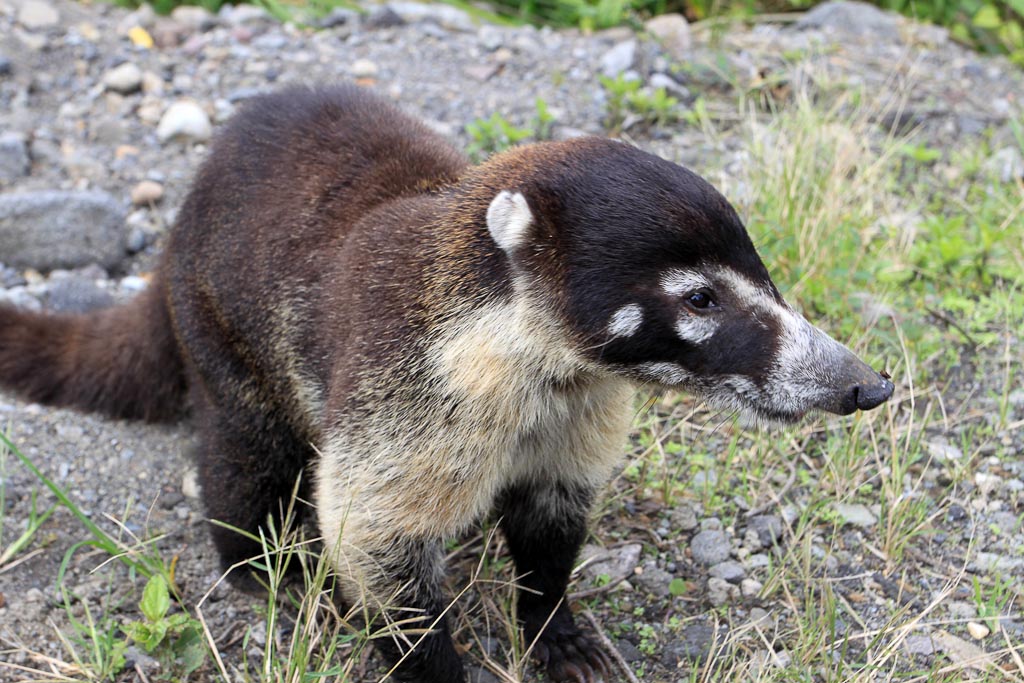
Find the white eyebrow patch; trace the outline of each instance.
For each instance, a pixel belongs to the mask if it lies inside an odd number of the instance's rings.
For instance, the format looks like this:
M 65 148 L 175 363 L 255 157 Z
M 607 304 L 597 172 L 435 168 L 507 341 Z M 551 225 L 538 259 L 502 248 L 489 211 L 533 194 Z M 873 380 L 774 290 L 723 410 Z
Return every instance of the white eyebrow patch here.
M 672 296 L 677 296 L 701 288 L 710 288 L 710 281 L 700 273 L 696 271 L 678 269 L 674 269 L 666 272 L 661 279 L 661 288 L 668 294 Z
M 675 329 L 678 337 L 682 340 L 689 343 L 698 344 L 708 340 L 715 334 L 719 325 L 718 321 L 710 317 L 697 314 L 684 313 L 676 320 Z
M 609 320 L 608 327 L 608 332 L 611 337 L 628 337 L 633 335 L 639 328 L 643 321 L 643 308 L 638 304 L 632 303 L 623 306 L 616 311 Z

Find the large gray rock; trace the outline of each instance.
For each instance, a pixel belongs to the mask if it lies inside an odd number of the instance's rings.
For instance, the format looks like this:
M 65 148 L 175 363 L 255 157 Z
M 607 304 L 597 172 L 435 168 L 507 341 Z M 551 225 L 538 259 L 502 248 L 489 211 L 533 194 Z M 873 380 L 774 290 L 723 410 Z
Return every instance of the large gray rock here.
M 900 17 L 894 13 L 883 11 L 868 3 L 849 0 L 833 0 L 816 6 L 805 14 L 796 24 L 798 29 L 816 28 L 868 38 L 896 41 L 900 38 Z
M 116 264 L 125 256 L 124 237 L 125 214 L 120 202 L 110 195 L 102 192 L 40 191 L 0 195 L 0 251 L 6 264 L 14 267 L 47 270 L 58 268 L 74 268 L 96 263 L 108 269 Z

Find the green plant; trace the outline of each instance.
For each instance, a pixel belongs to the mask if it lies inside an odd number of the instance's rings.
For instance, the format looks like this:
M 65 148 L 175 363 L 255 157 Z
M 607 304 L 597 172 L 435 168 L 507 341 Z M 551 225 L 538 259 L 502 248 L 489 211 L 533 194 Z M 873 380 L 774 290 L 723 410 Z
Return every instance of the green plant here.
M 495 111 L 488 119 L 478 119 L 466 125 L 466 132 L 471 136 L 471 142 L 467 150 L 471 158 L 478 160 L 491 154 L 502 151 L 530 137 L 532 133 L 530 129 L 517 127 Z
M 25 528 L 15 539 L 5 543 L 6 518 L 7 504 L 6 506 L 7 457 L 12 453 L 7 445 L 9 438 L 9 430 L 4 436 L 4 441 L 0 443 L 0 571 L 7 569 L 14 561 L 17 556 L 30 545 L 42 526 L 56 509 L 54 505 L 39 513 L 37 505 L 37 493 L 34 489 L 30 495 L 30 507 L 28 519 L 25 524 Z
M 646 125 L 661 126 L 679 119 L 681 115 L 678 110 L 679 100 L 669 95 L 664 88 L 643 89 L 640 80 L 630 79 L 621 74 L 613 78 L 601 75 L 599 79 L 605 91 L 607 99 L 605 125 L 611 132 L 620 131 L 631 115 Z
M 145 620 L 127 622 L 121 627 L 130 640 L 137 644 L 161 663 L 161 678 L 178 681 L 184 680 L 202 665 L 206 657 L 206 648 L 201 624 L 187 613 L 168 614 L 171 604 L 171 597 L 166 580 L 158 574 L 150 577 L 146 585 L 139 606 Z

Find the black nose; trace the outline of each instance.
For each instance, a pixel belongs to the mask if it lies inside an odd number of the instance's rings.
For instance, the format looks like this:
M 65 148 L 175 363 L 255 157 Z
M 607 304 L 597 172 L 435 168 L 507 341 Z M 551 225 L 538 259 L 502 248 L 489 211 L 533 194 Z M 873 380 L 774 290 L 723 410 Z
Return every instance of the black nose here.
M 852 389 L 852 402 L 859 410 L 869 410 L 874 408 L 888 400 L 892 396 L 894 389 L 894 383 L 883 377 L 879 377 L 878 381 L 870 384 L 861 384 L 855 385 Z

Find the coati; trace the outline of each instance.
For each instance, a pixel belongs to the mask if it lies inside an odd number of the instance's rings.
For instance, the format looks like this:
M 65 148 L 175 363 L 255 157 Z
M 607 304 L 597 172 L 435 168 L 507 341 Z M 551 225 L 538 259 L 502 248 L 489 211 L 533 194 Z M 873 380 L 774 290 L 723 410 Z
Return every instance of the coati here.
M 363 88 L 292 88 L 251 100 L 217 137 L 178 216 L 154 280 L 146 292 L 125 306 L 77 317 L 0 308 L 0 385 L 32 401 L 146 420 L 176 419 L 187 405 L 200 436 L 199 473 L 208 517 L 254 533 L 291 493 L 302 469 L 310 468 L 319 529 L 346 599 L 378 610 L 415 609 L 433 629 L 412 651 L 397 641 L 389 652 L 400 679 L 427 683 L 457 683 L 465 678 L 443 614 L 443 541 L 492 511 L 498 516 L 522 583 L 517 618 L 552 680 L 591 682 L 610 675 L 606 656 L 576 625 L 564 595 L 595 495 L 621 457 L 637 386 L 667 387 L 693 392 L 717 406 L 767 421 L 792 422 L 814 409 L 843 414 L 874 407 L 891 397 L 893 385 L 795 312 L 781 297 L 733 208 L 705 180 L 681 167 L 620 142 L 590 137 L 518 147 L 476 166 L 427 127 Z M 241 533 L 210 527 L 225 568 L 259 553 Z

